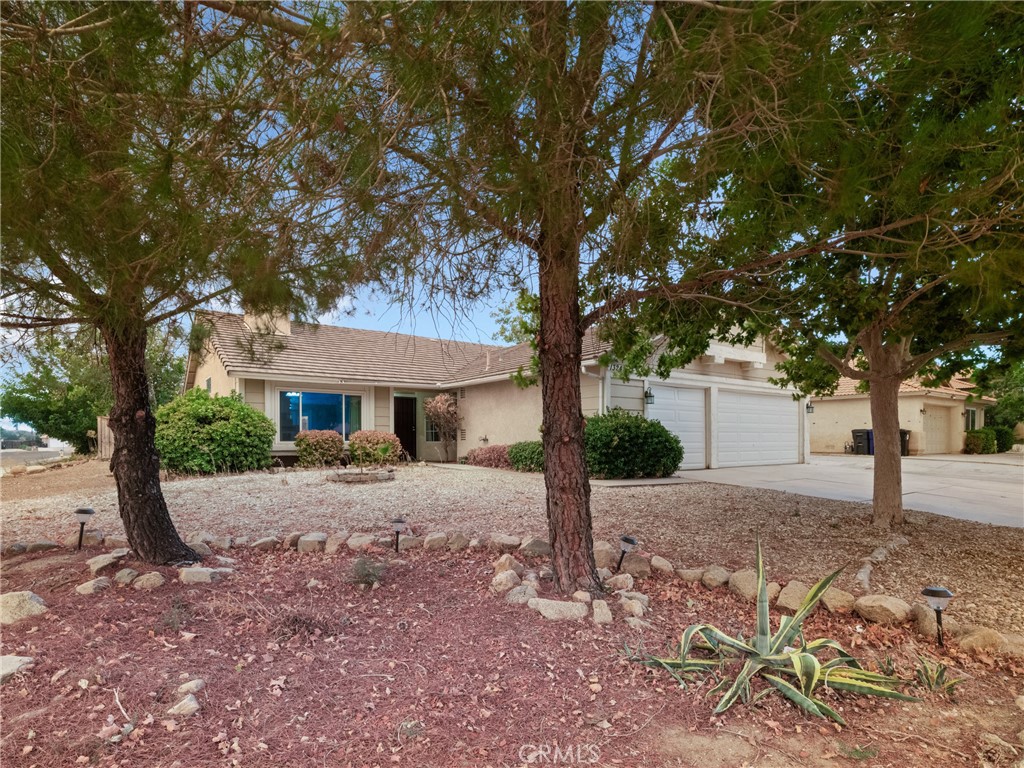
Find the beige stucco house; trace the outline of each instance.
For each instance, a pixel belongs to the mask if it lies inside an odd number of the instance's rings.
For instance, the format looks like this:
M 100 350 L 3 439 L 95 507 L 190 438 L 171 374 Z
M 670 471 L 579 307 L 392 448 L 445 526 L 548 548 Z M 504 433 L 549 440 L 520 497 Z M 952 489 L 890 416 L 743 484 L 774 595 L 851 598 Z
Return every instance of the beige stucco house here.
M 528 367 L 533 352 L 527 344 L 507 348 L 377 332 L 218 313 L 206 313 L 213 330 L 203 354 L 189 357 L 185 387 L 202 387 L 215 394 L 240 393 L 246 402 L 268 414 L 278 428 L 273 451 L 280 456 L 294 453 L 294 435 L 302 429 L 336 429 L 344 434 L 369 428 L 395 432 L 413 457 L 431 461 L 442 460 L 441 444 L 423 412 L 423 400 L 445 391 L 455 394 L 462 421 L 454 457 L 463 457 L 474 447 L 540 439 L 541 396 L 539 387 L 519 388 L 509 377 L 521 367 Z M 794 391 L 777 387 L 768 381 L 781 356 L 765 341 L 745 348 L 714 342 L 705 355 L 666 379 L 621 381 L 613 366 L 602 365 L 600 359 L 609 347 L 590 332 L 584 339 L 580 405 L 587 416 L 618 407 L 656 418 L 681 437 L 685 452 L 682 469 L 805 462 L 809 447 L 804 401 L 794 400 Z
M 972 396 L 974 384 L 963 377 L 955 377 L 945 386 L 927 387 L 916 379 L 903 381 L 899 394 L 900 429 L 909 430 L 909 454 L 914 455 L 959 453 L 963 451 L 965 431 L 979 428 L 985 425 L 985 409 L 996 402 L 992 398 Z M 852 442 L 852 429 L 871 429 L 871 419 L 868 393 L 858 391 L 858 382 L 845 377 L 840 380 L 834 396 L 811 398 L 814 411 L 809 417 L 811 453 L 844 453 Z

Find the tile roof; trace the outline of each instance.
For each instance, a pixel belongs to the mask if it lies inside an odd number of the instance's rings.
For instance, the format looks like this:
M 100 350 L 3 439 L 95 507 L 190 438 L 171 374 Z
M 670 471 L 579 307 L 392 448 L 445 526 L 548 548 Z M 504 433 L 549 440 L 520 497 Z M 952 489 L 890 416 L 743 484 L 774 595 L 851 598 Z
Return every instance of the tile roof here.
M 466 383 L 480 379 L 514 374 L 521 367 L 528 370 L 533 353 L 530 343 L 526 342 L 515 346 L 488 350 L 479 355 L 451 377 L 448 381 L 452 384 Z M 595 331 L 592 327 L 585 332 L 582 344 L 582 361 L 594 360 L 611 348 L 611 342 L 599 340 Z
M 909 393 L 934 394 L 957 396 L 966 396 L 972 394 L 975 387 L 974 383 L 968 378 L 957 375 L 944 385 L 932 386 L 926 386 L 916 377 L 901 382 L 899 390 L 901 394 Z M 830 397 L 859 396 L 867 396 L 867 393 L 858 391 L 859 381 L 842 376 L 839 381 L 835 393 Z M 990 398 L 978 398 L 986 400 Z
M 442 340 L 411 335 L 291 322 L 291 335 L 273 337 L 284 347 L 253 354 L 253 348 L 260 348 L 260 338 L 253 335 L 241 315 L 204 311 L 203 315 L 213 320 L 211 344 L 229 372 L 235 375 L 263 378 L 305 376 L 318 379 L 328 378 L 348 382 L 362 381 L 404 385 L 437 386 L 489 350 L 496 351 L 501 347 L 474 343 Z

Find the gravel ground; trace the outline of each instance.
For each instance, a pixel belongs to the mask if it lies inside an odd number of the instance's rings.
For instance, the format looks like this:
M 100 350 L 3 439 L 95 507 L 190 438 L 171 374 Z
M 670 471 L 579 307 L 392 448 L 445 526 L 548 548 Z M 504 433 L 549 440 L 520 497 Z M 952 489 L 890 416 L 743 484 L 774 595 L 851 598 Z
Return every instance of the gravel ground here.
M 250 538 L 296 531 L 386 531 L 393 516 L 404 515 L 418 532 L 461 530 L 467 533 L 545 534 L 544 482 L 541 476 L 463 467 L 400 467 L 393 482 L 364 485 L 329 483 L 323 470 L 179 480 L 162 485 L 176 525 L 184 533 L 201 530 Z M 812 581 L 845 565 L 839 585 L 856 593 L 853 578 L 860 560 L 889 537 L 871 526 L 868 505 L 706 483 L 593 489 L 592 502 L 595 536 L 612 539 L 623 533 L 639 535 L 643 548 L 669 558 L 678 568 L 719 564 L 733 569 L 752 566 L 755 535 L 760 532 L 770 577 L 783 582 L 793 578 Z M 913 602 L 925 584 L 942 583 L 958 594 L 949 612 L 962 622 L 986 624 L 1005 631 L 1024 632 L 1024 607 L 1020 586 L 1024 581 L 1024 531 L 912 512 L 900 533 L 911 541 L 873 571 L 873 588 Z M 15 480 L 4 478 L 2 516 L 4 542 L 49 538 L 60 540 L 73 531 L 69 511 L 84 503 L 97 509 L 95 527 L 110 533 L 120 530 L 115 493 L 107 480 L 80 476 L 87 472 L 106 474 L 103 465 L 91 461 L 92 469 L 71 468 Z M 25 489 L 36 480 L 47 484 L 38 497 Z

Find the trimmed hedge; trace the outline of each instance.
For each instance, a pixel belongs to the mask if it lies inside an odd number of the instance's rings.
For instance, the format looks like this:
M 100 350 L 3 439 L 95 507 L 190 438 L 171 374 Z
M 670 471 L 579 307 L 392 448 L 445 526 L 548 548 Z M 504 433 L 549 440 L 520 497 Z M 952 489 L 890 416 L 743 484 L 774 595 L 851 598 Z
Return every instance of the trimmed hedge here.
M 996 452 L 1001 453 L 1012 450 L 1015 441 L 1015 437 L 1013 429 L 1002 425 L 992 426 L 996 441 Z
M 295 438 L 299 467 L 325 467 L 342 466 L 347 463 L 346 450 L 344 438 L 341 434 L 333 430 L 306 430 L 298 433 Z
M 512 469 L 512 465 L 509 458 L 509 446 L 505 445 L 494 445 L 492 446 L 480 447 L 472 449 L 466 453 L 466 463 L 475 466 L 505 469 Z
M 403 452 L 400 440 L 394 433 L 372 430 L 361 430 L 351 434 L 349 438 L 349 452 L 352 462 L 359 466 L 378 464 L 391 465 L 397 464 L 401 460 Z
M 219 472 L 241 472 L 269 467 L 271 463 L 271 451 L 276 427 L 267 416 L 244 403 L 239 395 L 211 397 L 204 389 L 193 389 L 157 409 L 155 442 L 163 467 L 173 472 L 208 474 Z
M 513 469 L 523 472 L 541 472 L 544 468 L 544 454 L 542 441 L 523 441 L 508 446 L 508 458 Z
M 620 409 L 614 409 L 605 414 L 588 418 L 585 433 L 585 444 L 588 469 L 593 478 L 657 478 L 671 476 L 678 468 L 683 456 L 683 449 L 678 438 L 658 421 L 648 419 L 641 415 Z
M 997 441 L 996 434 L 993 428 L 982 428 L 980 429 L 967 431 L 965 435 L 964 454 L 992 454 L 996 452 L 997 446 Z

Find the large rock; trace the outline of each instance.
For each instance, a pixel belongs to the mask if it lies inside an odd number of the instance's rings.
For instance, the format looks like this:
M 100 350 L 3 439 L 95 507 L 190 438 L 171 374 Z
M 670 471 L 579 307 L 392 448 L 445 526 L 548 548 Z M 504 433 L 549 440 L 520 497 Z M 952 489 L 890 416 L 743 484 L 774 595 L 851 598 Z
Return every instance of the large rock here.
M 755 600 L 757 596 L 758 586 L 758 581 L 757 572 L 752 569 L 745 569 L 735 572 L 729 577 L 728 585 L 730 590 L 741 597 L 747 600 Z
M 364 534 L 354 534 L 346 540 L 346 545 L 350 550 L 359 551 L 367 549 L 375 543 L 375 536 Z
M 503 552 L 509 552 L 513 551 L 519 547 L 521 542 L 520 537 L 501 534 L 495 534 L 491 536 L 488 546 L 492 549 Z
M 2 556 L 6 557 L 23 554 L 27 551 L 27 546 L 21 542 L 12 542 L 3 546 L 2 552 Z
M 651 569 L 655 572 L 665 576 L 673 576 L 674 570 L 672 563 L 667 559 L 657 555 L 651 556 L 650 565 Z
M 523 565 L 510 554 L 504 554 L 493 563 L 494 571 L 496 574 L 510 570 L 515 572 L 517 576 L 522 576 L 525 569 Z
M 83 595 L 94 595 L 111 587 L 113 581 L 108 577 L 103 576 L 92 580 L 79 585 L 75 588 L 77 593 Z
M 203 543 L 209 543 L 216 539 L 216 535 L 211 532 L 204 530 L 190 532 L 186 538 L 186 544 Z
M 904 623 L 910 616 L 910 606 L 901 599 L 885 595 L 867 595 L 856 600 L 854 607 L 855 612 L 868 622 L 891 625 Z
M 640 602 L 645 610 L 649 608 L 650 598 L 646 594 L 630 591 L 623 591 L 617 594 L 619 594 L 621 598 L 634 600 Z
M 641 579 L 648 578 L 651 574 L 651 563 L 648 558 L 636 552 L 630 552 L 625 556 L 620 571 Z
M 998 652 L 1005 650 L 1006 644 L 1004 636 L 995 630 L 983 627 L 977 627 L 959 639 L 959 644 L 962 650 L 980 652 Z
M 86 562 L 90 569 L 91 573 L 95 575 L 100 573 L 104 570 L 113 568 L 119 565 L 123 556 L 117 555 L 113 553 L 107 553 L 90 558 Z
M 334 554 L 340 550 L 345 544 L 349 536 L 348 531 L 342 531 L 331 534 L 328 538 L 325 545 L 325 554 Z
M 103 535 L 103 531 L 92 528 L 88 528 L 82 536 L 82 547 L 97 547 L 107 541 Z M 61 543 L 64 546 L 74 549 L 78 548 L 78 531 L 74 530 L 69 535 L 65 537 Z
M 732 572 L 722 566 L 714 565 L 705 570 L 700 581 L 706 588 L 711 589 L 717 588 L 727 584 L 732 574 Z
M 15 465 L 6 469 L 6 473 L 15 476 L 27 473 L 27 465 Z
M 521 578 L 512 570 L 506 570 L 497 574 L 492 580 L 490 587 L 491 591 L 496 594 L 502 594 L 515 587 L 521 585 Z
M 797 580 L 790 580 L 782 590 L 775 605 L 779 610 L 795 614 L 806 597 L 810 588 L 804 583 Z
M 55 542 L 47 540 L 37 540 L 26 545 L 26 552 L 31 553 L 48 551 L 59 547 L 59 544 Z
M 911 607 L 910 618 L 916 631 L 924 638 L 934 641 L 937 637 L 937 622 L 934 610 L 924 604 L 916 603 Z M 943 628 L 944 638 L 951 638 L 960 637 L 963 632 L 958 622 L 950 616 L 943 615 Z
M 278 538 L 270 536 L 261 538 L 253 542 L 250 546 L 251 549 L 266 551 L 272 550 L 278 547 L 281 543 Z
M 605 581 L 605 587 L 611 591 L 630 590 L 634 587 L 634 580 L 632 575 L 627 573 L 620 573 Z
M 574 592 L 572 596 L 573 601 L 587 604 L 591 603 L 593 598 L 590 592 L 583 590 L 579 590 Z
M 114 580 L 117 584 L 125 586 L 129 585 L 139 576 L 138 572 L 134 569 L 126 567 L 118 571 L 114 576 Z
M 204 679 L 200 678 L 196 678 L 180 685 L 177 690 L 179 694 L 183 695 L 200 693 L 206 686 L 206 683 Z
M 137 590 L 151 590 L 162 586 L 165 582 L 165 578 L 160 572 L 149 572 L 135 579 L 132 585 Z
M 0 657 L 0 684 L 4 683 L 11 677 L 31 667 L 34 662 L 34 658 L 12 655 L 4 655 Z
M 698 569 L 677 569 L 675 572 L 677 577 L 686 583 L 700 583 L 704 574 L 704 569 L 696 568 Z
M 643 604 L 639 601 L 623 597 L 620 597 L 620 606 L 625 616 L 633 616 L 637 618 L 642 618 L 645 611 Z
M 290 532 L 284 539 L 282 546 L 285 549 L 296 549 L 299 541 L 303 535 L 302 532 Z
M 597 569 L 597 573 L 600 581 L 605 582 L 609 579 L 613 577 L 613 573 L 610 569 L 601 567 Z
M 218 536 L 209 541 L 205 542 L 210 548 L 218 550 L 227 550 L 232 548 L 233 540 L 231 536 L 225 536 Z
M 30 465 L 26 467 L 25 473 L 29 475 L 39 474 L 43 473 L 47 471 L 47 467 L 40 465 Z
M 470 543 L 470 539 L 464 534 L 460 532 L 455 532 L 450 537 L 447 544 L 449 551 L 460 551 L 467 548 Z
M 209 557 L 213 555 L 213 550 L 205 542 L 191 542 L 189 545 L 196 554 L 202 557 Z
M 507 603 L 515 605 L 529 604 L 529 601 L 537 597 L 537 593 L 535 587 L 529 583 L 524 583 L 515 587 L 508 591 L 505 598 Z
M 594 542 L 594 551 L 595 561 L 598 568 L 603 568 L 612 569 L 616 567 L 620 554 L 619 550 L 607 542 L 603 541 Z
M 7 592 L 0 596 L 0 625 L 10 625 L 27 618 L 35 617 L 49 611 L 42 598 L 30 591 Z
M 173 716 L 190 716 L 199 711 L 200 705 L 194 694 L 189 694 L 175 705 L 167 710 L 167 714 Z
M 589 612 L 589 608 L 586 604 L 574 602 L 535 598 L 528 601 L 528 607 L 537 611 L 545 618 L 552 621 L 571 620 L 577 620 L 585 618 Z
M 112 549 L 127 548 L 129 547 L 129 543 L 127 537 L 123 535 L 111 535 L 106 537 L 101 541 L 105 546 Z
M 424 541 L 423 537 L 407 535 L 400 535 L 398 545 L 399 551 L 405 551 L 411 549 L 422 547 Z
M 593 608 L 593 619 L 594 623 L 600 625 L 612 623 L 613 619 L 610 609 L 607 602 L 603 600 L 594 600 L 592 604 Z
M 843 590 L 833 587 L 829 587 L 822 596 L 821 603 L 829 613 L 849 613 L 853 611 L 856 600 L 856 597 L 852 594 Z
M 448 542 L 448 537 L 446 533 L 442 532 L 436 532 L 428 534 L 424 539 L 423 544 L 424 550 L 431 551 L 444 549 Z
M 310 532 L 300 537 L 296 547 L 298 552 L 303 553 L 318 553 L 324 551 L 328 537 L 326 533 L 318 532 Z
M 521 544 L 518 551 L 525 556 L 550 556 L 553 550 L 547 540 L 536 537 L 527 537 Z
M 185 584 L 192 584 L 215 583 L 220 581 L 228 575 L 234 572 L 231 568 L 188 567 L 179 569 L 179 580 Z

